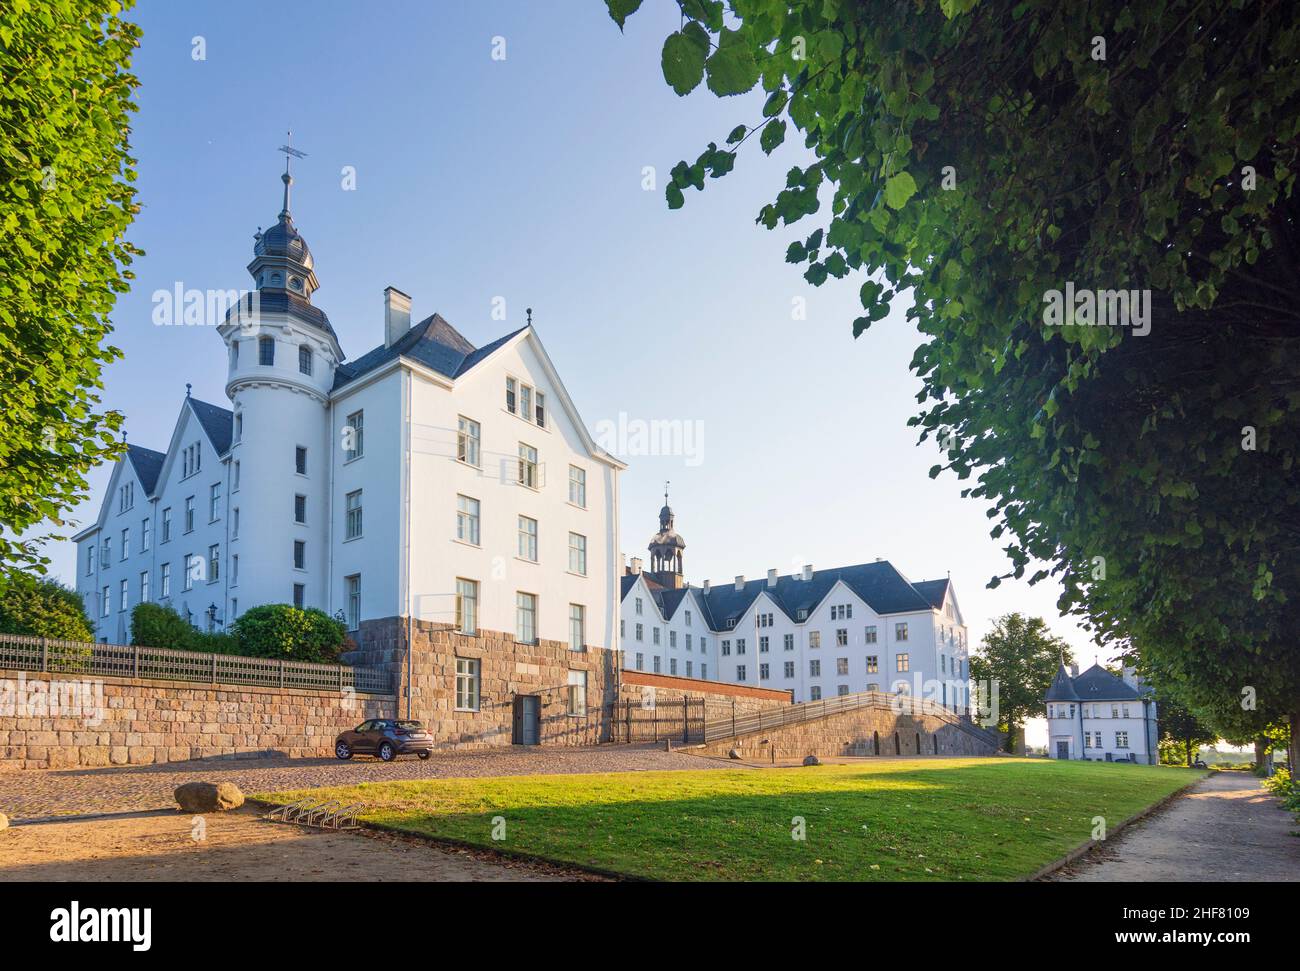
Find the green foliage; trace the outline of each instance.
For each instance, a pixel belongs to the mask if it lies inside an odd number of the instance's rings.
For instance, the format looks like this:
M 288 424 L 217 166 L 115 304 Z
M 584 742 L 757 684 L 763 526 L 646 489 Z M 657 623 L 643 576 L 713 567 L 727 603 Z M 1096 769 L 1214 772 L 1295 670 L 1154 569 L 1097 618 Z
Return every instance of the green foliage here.
M 346 635 L 345 625 L 317 608 L 300 609 L 284 603 L 251 608 L 241 615 L 230 628 L 238 642 L 241 653 L 253 656 L 322 663 L 337 663 Z
M 131 644 L 135 645 L 178 650 L 192 650 L 193 637 L 198 633 L 172 606 L 143 602 L 135 605 L 131 612 Z
M 1204 722 L 1191 710 L 1166 691 L 1156 690 L 1157 720 L 1161 735 L 1159 747 L 1162 763 L 1166 758 L 1166 748 L 1172 764 L 1175 758 L 1190 767 L 1200 746 L 1212 744 L 1219 739 L 1219 731 Z
M 24 573 L 14 573 L 0 590 L 0 633 L 39 636 L 74 641 L 87 642 L 93 640 L 93 626 L 85 610 L 81 596 L 55 579 L 34 577 Z
M 1263 723 L 1300 718 L 1300 557 L 1294 554 L 1300 519 L 1295 459 L 1300 446 L 1300 357 L 1295 174 L 1300 163 L 1300 23 L 1289 6 L 1226 0 L 1212 10 L 1191 0 L 1155 4 L 902 0 L 872 4 L 833 0 L 731 0 L 727 27 L 701 4 L 681 3 L 684 20 L 708 32 L 717 52 L 745 46 L 757 69 L 719 71 L 718 93 L 734 93 L 750 81 L 767 95 L 765 111 L 723 152 L 733 160 L 753 133 L 788 120 L 814 158 L 795 167 L 757 219 L 769 229 L 817 216 L 812 233 L 791 243 L 787 256 L 813 285 L 854 272 L 865 276 L 855 337 L 899 305 L 924 336 L 912 362 L 923 383 L 915 425 L 942 443 L 942 469 L 972 482 L 963 494 L 990 504 L 991 536 L 1005 544 L 1011 577 L 1059 578 L 1062 610 L 1080 616 L 1099 641 L 1131 649 L 1189 706 L 1222 714 L 1251 688 Z M 1069 283 L 1093 290 L 1150 290 L 1150 333 L 1124 327 L 1048 326 L 1044 298 Z M 711 144 L 694 164 L 681 161 L 665 191 L 671 208 L 733 168 Z
M 121 452 L 115 434 L 123 418 L 117 412 L 97 413 L 103 366 L 121 353 L 103 342 L 111 329 L 107 317 L 132 275 L 126 268 L 139 251 L 123 239 L 137 208 L 132 184 L 136 175 L 128 144 L 130 101 L 138 80 L 127 71 L 141 31 L 118 16 L 125 3 L 108 0 L 9 0 L 0 7 L 0 399 L 4 402 L 4 420 L 0 427 L 0 575 L 20 566 L 43 573 L 48 559 L 39 550 L 48 536 L 28 533 L 44 521 L 57 526 L 86 490 L 86 471 Z
M 998 618 L 983 639 L 977 653 L 970 656 L 970 674 L 976 684 L 998 684 L 998 723 L 1001 730 L 1008 732 L 1008 750 L 1014 745 L 1015 730 L 1023 727 L 1025 719 L 1043 711 L 1045 695 L 1061 664 L 1073 661 L 1070 650 L 1063 640 L 1049 633 L 1043 618 L 1027 618 L 1016 611 Z

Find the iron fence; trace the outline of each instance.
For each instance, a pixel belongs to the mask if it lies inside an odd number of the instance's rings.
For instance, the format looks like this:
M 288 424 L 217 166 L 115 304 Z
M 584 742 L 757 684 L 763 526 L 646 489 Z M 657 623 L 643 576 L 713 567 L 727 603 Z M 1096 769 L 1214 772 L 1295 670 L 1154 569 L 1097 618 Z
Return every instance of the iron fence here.
M 342 690 L 391 695 L 393 690 L 391 673 L 386 669 L 303 662 L 137 646 L 79 642 L 40 637 L 0 634 L 0 669 L 21 670 L 76 675 L 101 676 L 211 684 L 234 684 L 284 688 Z
M 613 739 L 620 742 L 637 742 L 673 740 L 686 744 L 703 742 L 705 738 L 706 699 L 684 698 L 655 700 L 652 704 L 629 700 L 611 705 L 613 720 Z

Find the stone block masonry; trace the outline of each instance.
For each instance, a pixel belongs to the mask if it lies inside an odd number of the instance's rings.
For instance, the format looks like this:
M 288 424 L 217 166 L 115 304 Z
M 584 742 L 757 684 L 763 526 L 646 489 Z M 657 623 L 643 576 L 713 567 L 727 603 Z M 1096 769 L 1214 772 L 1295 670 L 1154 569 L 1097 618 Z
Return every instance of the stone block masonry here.
M 142 765 L 217 757 L 253 757 L 275 753 L 296 757 L 331 757 L 335 735 L 368 719 L 393 715 L 392 697 L 337 691 L 95 677 L 84 680 L 88 691 L 78 694 L 75 712 L 55 704 L 67 675 L 0 670 L 0 766 L 7 768 L 61 768 Z

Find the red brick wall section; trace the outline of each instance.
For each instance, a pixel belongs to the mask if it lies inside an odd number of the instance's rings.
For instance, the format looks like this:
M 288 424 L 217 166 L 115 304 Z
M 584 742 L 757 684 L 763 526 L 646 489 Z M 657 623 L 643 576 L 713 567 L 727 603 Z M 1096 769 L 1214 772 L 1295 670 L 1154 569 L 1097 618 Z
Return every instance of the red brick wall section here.
M 336 734 L 368 719 L 393 716 L 393 698 L 346 692 L 104 678 L 68 681 L 66 675 L 0 670 L 0 766 L 7 768 L 53 768 L 150 764 L 216 757 L 254 757 L 277 753 L 297 757 L 331 757 Z

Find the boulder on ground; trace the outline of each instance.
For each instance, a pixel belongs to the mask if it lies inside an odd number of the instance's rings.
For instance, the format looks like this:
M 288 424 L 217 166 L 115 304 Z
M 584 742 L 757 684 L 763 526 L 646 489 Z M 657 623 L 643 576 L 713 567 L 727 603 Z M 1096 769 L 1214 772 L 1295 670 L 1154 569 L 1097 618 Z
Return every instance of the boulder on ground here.
M 244 802 L 244 797 L 238 786 L 229 782 L 214 783 L 206 782 L 191 782 L 180 785 L 174 792 L 174 798 L 181 809 L 188 812 L 211 812 L 231 810 L 240 807 Z
M 803 761 L 803 766 L 815 766 L 821 764 L 820 759 L 815 755 L 808 755 Z
M 8 819 L 3 813 L 0 813 L 0 831 L 7 829 L 9 824 Z
M 735 748 L 729 749 L 728 756 L 729 758 L 735 760 L 739 760 L 743 758 L 743 757 L 739 749 Z

